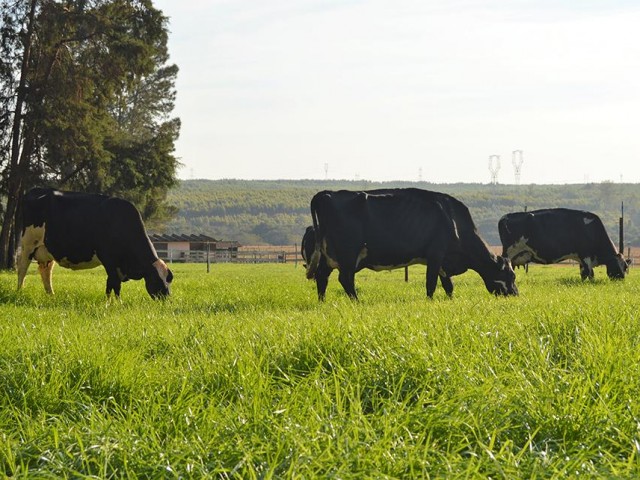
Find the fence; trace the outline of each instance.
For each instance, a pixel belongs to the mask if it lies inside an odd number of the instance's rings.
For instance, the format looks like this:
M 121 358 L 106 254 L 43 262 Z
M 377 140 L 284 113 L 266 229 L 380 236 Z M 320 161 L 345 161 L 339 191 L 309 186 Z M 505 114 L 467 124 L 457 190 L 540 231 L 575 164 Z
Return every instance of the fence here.
M 299 251 L 295 246 L 281 246 L 275 247 L 269 246 L 267 247 L 240 247 L 237 251 L 221 250 L 212 250 L 208 252 L 199 250 L 183 251 L 185 250 L 157 250 L 158 256 L 166 262 L 171 263 L 240 263 L 244 264 L 255 263 L 293 263 L 302 262 L 303 260 Z
M 203 251 L 162 250 L 157 251 L 160 258 L 169 263 L 206 263 L 208 258 L 209 263 L 240 263 L 245 264 L 256 263 L 292 263 L 303 262 L 298 246 L 249 246 L 241 247 L 236 251 L 221 250 Z M 626 258 L 631 259 L 633 267 L 640 265 L 640 247 L 630 247 L 624 253 Z M 491 251 L 496 254 L 501 254 L 502 247 L 491 246 Z M 569 265 L 576 262 L 568 261 Z

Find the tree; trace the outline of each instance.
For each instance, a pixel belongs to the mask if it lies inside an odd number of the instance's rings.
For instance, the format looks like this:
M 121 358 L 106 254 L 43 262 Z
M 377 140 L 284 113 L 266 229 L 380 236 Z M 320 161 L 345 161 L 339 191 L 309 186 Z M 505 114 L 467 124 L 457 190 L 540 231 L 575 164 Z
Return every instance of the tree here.
M 2 88 L 4 113 L 3 118 L 3 137 L 6 141 L 3 151 L 9 158 L 5 170 L 9 175 L 3 175 L 3 183 L 6 183 L 7 200 L 3 215 L 2 228 L 0 232 L 0 267 L 9 265 L 9 251 L 15 228 L 15 216 L 17 209 L 17 201 L 22 189 L 22 181 L 25 171 L 26 160 L 32 153 L 33 141 L 21 138 L 23 119 L 23 110 L 27 95 L 27 80 L 34 35 L 37 0 L 32 0 L 27 4 L 20 2 L 10 5 L 3 3 L 1 13 L 3 22 L 1 27 L 4 62 L 2 66 L 3 80 Z M 13 119 L 8 115 L 13 103 Z M 14 54 L 22 45 L 22 54 Z M 9 94 L 15 87 L 15 97 Z M 14 73 L 19 64 L 19 74 Z
M 179 69 L 174 65 L 155 69 L 151 75 L 136 79 L 128 89 L 121 94 L 114 106 L 112 114 L 118 123 L 112 137 L 108 139 L 109 149 L 113 154 L 108 175 L 111 183 L 101 190 L 113 195 L 122 196 L 129 194 L 131 200 L 135 201 L 145 218 L 164 219 L 175 213 L 175 209 L 167 206 L 165 201 L 166 191 L 177 184 L 174 173 L 179 165 L 172 152 L 179 133 L 180 125 L 179 119 L 169 117 L 175 102 L 174 84 Z M 158 59 L 155 65 L 165 65 L 165 61 Z
M 166 191 L 176 183 L 177 160 L 172 154 L 180 126 L 179 119 L 170 118 L 175 98 L 174 85 L 178 67 L 168 64 L 166 19 L 150 0 L 32 0 L 0 0 L 0 11 L 3 59 L 0 65 L 0 89 L 4 114 L 0 119 L 0 136 L 3 152 L 1 192 L 6 199 L 0 236 L 0 268 L 12 267 L 12 240 L 15 236 L 18 200 L 26 189 L 36 184 L 46 184 L 62 188 L 121 195 L 137 203 L 146 217 L 170 212 L 165 203 Z

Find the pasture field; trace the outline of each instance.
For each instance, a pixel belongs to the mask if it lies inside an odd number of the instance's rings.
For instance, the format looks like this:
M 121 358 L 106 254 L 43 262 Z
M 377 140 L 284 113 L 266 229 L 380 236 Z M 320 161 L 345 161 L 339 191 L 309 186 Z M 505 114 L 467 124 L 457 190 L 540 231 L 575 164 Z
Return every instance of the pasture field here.
M 603 267 L 596 269 L 596 281 L 581 283 L 577 267 L 532 267 L 528 274 L 518 269 L 519 298 L 493 298 L 474 271 L 456 278 L 454 299 L 448 299 L 439 285 L 432 302 L 425 298 L 424 267 L 412 267 L 408 285 L 403 280 L 403 271 L 357 274 L 360 303 L 348 301 L 332 274 L 325 304 L 317 303 L 314 283 L 304 280 L 304 268 L 291 265 L 214 265 L 208 275 L 203 265 L 174 265 L 173 297 L 163 303 L 148 299 L 142 282 L 127 282 L 122 289 L 122 302 L 105 303 L 103 269 L 72 273 L 56 266 L 54 273 L 55 298 L 46 296 L 33 265 L 22 293 L 15 292 L 16 274 L 0 273 L 0 476 L 19 478 L 492 478 L 640 478 L 640 273 L 633 269 L 625 282 L 609 282 Z

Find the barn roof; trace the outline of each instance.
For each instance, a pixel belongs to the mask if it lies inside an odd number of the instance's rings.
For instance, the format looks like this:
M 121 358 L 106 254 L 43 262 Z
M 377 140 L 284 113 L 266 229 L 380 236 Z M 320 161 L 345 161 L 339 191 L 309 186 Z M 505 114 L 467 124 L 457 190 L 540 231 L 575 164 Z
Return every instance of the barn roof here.
M 149 237 L 152 242 L 193 242 L 204 243 L 208 242 L 212 243 L 219 242 L 214 238 L 206 235 L 200 234 L 149 234 Z

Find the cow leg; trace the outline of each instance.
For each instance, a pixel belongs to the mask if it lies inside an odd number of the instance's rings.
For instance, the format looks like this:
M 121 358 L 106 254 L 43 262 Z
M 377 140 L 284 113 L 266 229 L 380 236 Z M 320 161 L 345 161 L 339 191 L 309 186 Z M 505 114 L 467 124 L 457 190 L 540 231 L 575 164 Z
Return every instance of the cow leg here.
M 18 273 L 18 289 L 21 289 L 23 287 L 27 272 L 31 262 L 31 259 L 29 255 L 25 250 L 23 245 L 22 249 L 17 261 L 18 265 L 17 267 Z
M 443 288 L 448 296 L 451 298 L 453 293 L 453 285 L 451 277 L 446 276 L 444 275 L 440 275 L 440 280 Z
M 588 278 L 588 267 L 584 262 L 580 261 L 579 266 L 580 270 L 580 274 L 581 278 L 583 281 L 587 278 Z
M 52 272 L 55 262 L 53 261 L 48 261 L 46 262 L 39 262 L 38 265 L 39 271 L 46 293 L 50 294 L 54 293 L 52 285 Z
M 121 281 L 117 274 L 113 275 L 108 273 L 106 285 L 106 294 L 107 298 L 111 298 L 111 294 L 113 291 L 117 299 L 120 297 L 121 285 Z
M 358 299 L 355 289 L 355 271 L 340 270 L 339 277 L 339 281 L 347 294 L 351 299 L 356 300 Z
M 594 274 L 593 269 L 588 263 L 581 259 L 580 262 L 580 270 L 581 278 L 583 281 L 587 279 L 593 280 L 594 278 Z
M 328 285 L 328 280 L 332 270 L 321 260 L 320 264 L 315 274 L 316 285 L 317 287 L 318 299 L 324 302 L 326 290 Z
M 432 263 L 428 263 L 426 273 L 426 291 L 428 298 L 432 298 L 437 286 L 437 283 L 439 275 L 440 265 L 432 265 Z

